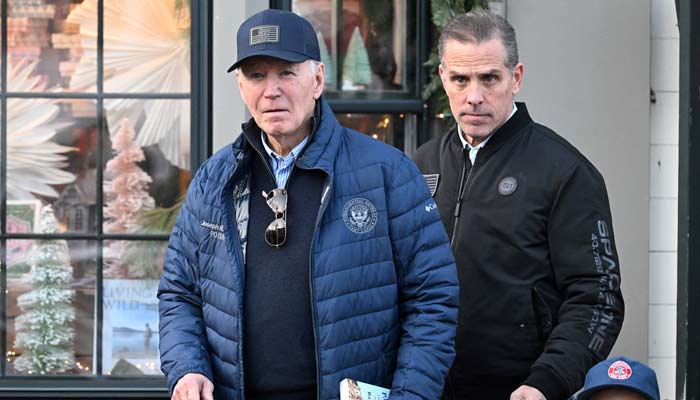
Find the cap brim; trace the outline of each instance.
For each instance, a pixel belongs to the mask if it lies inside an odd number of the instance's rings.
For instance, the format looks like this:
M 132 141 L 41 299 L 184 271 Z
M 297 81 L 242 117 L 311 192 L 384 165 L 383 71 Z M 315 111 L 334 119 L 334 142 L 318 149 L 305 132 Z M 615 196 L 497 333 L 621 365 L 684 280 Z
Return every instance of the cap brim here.
M 241 63 L 253 57 L 260 56 L 266 56 L 276 58 L 290 62 L 300 62 L 305 61 L 312 58 L 307 55 L 294 52 L 290 51 L 286 51 L 277 49 L 261 49 L 253 53 L 249 54 L 242 58 L 236 61 L 227 71 L 229 73 L 239 67 Z
M 596 393 L 605 389 L 627 389 L 635 392 L 643 396 L 649 400 L 657 400 L 651 395 L 641 390 L 636 387 L 622 384 L 607 384 L 605 385 L 596 386 L 581 392 L 576 395 L 576 400 L 589 400 Z

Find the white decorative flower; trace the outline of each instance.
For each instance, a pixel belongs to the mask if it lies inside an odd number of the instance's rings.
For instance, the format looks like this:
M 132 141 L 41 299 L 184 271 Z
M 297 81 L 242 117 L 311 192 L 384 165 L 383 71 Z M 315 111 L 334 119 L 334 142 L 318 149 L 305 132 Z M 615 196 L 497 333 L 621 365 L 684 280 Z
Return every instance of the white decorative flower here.
M 18 98 L 8 100 L 7 115 L 7 195 L 9 200 L 24 199 L 33 199 L 37 195 L 54 198 L 59 196 L 52 186 L 66 184 L 74 181 L 75 177 L 72 173 L 63 170 L 67 165 L 64 154 L 75 149 L 57 144 L 51 141 L 62 126 L 54 122 L 59 114 L 60 108 L 52 99 L 38 98 Z M 38 62 L 21 62 L 8 65 L 8 92 L 47 92 L 46 84 L 40 75 L 32 75 Z
M 147 1 L 139 0 L 104 1 L 104 91 L 115 93 L 190 93 L 190 49 L 189 18 L 184 7 L 178 9 L 176 0 Z M 143 121 L 137 131 L 136 141 L 141 146 L 156 144 L 170 163 L 182 169 L 190 170 L 190 110 L 189 101 L 177 99 L 110 99 L 104 103 L 110 130 L 118 129 L 118 122 L 126 117 L 131 121 Z M 80 33 L 83 53 L 70 83 L 72 90 L 95 91 L 97 74 L 97 0 L 85 0 L 70 13 L 67 20 L 80 25 Z

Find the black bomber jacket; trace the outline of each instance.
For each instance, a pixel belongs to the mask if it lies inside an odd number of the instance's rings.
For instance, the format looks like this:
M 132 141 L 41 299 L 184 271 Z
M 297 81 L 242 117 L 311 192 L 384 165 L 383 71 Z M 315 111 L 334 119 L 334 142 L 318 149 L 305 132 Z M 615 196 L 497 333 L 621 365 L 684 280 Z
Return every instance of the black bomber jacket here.
M 620 289 L 620 272 L 607 193 L 603 178 L 593 165 L 567 141 L 549 129 L 532 121 L 524 103 L 517 103 L 518 110 L 489 140 L 479 152 L 473 167 L 455 128 L 443 136 L 429 141 L 416 152 L 414 159 L 431 186 L 443 222 L 451 239 L 460 278 L 460 315 L 456 345 L 457 356 L 450 373 L 449 383 L 454 385 L 483 376 L 527 377 L 522 383 L 538 388 L 550 400 L 564 399 L 579 389 L 589 368 L 607 357 L 621 329 L 625 305 Z

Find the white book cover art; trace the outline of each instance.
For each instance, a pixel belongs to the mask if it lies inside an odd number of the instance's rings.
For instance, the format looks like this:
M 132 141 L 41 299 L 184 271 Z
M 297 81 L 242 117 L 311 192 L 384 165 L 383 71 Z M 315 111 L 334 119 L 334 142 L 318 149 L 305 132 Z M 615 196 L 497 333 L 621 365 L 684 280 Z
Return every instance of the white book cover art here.
M 350 379 L 345 379 L 340 382 L 340 400 L 384 400 L 389 399 L 390 389 L 385 388 Z

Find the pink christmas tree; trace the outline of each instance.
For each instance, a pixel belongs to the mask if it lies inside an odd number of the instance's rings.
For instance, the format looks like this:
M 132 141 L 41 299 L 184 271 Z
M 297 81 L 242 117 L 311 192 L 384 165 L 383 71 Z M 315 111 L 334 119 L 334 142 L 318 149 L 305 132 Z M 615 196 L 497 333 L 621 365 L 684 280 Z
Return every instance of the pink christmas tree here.
M 135 223 L 135 219 L 140 211 L 154 209 L 154 199 L 148 194 L 148 186 L 153 180 L 136 164 L 145 159 L 144 153 L 135 141 L 135 131 L 128 119 L 124 118 L 116 132 L 111 136 L 112 148 L 116 154 L 106 165 L 105 174 L 104 192 L 106 203 L 104 210 L 105 221 L 104 228 L 104 233 L 128 233 Z M 104 252 L 105 266 L 106 264 L 105 276 L 111 278 L 126 278 L 128 273 L 128 267 L 122 264 L 125 241 L 115 241 L 106 246 Z

